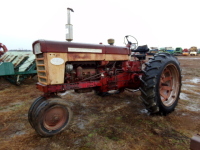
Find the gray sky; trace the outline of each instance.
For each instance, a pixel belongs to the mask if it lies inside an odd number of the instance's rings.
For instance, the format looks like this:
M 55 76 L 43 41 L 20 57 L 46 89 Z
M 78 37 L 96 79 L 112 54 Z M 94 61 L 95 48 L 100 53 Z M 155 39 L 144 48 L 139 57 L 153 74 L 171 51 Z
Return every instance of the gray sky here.
M 90 43 L 100 43 L 107 44 L 107 38 L 115 38 L 115 45 L 123 46 L 124 35 L 132 35 L 137 38 L 139 45 L 147 44 L 149 46 L 168 47 L 168 46 L 188 48 L 192 46 L 200 47 L 200 42 L 199 37 L 200 33 L 199 8 L 200 0 L 119 0 L 57 0 L 2 0 L 0 12 L 1 16 L 0 31 L 0 42 L 6 45 L 8 49 L 32 49 L 32 43 L 36 40 L 41 39 L 65 41 L 65 25 L 67 22 L 67 7 L 73 8 L 74 13 L 71 13 L 71 23 L 73 24 L 74 38 L 73 42 Z

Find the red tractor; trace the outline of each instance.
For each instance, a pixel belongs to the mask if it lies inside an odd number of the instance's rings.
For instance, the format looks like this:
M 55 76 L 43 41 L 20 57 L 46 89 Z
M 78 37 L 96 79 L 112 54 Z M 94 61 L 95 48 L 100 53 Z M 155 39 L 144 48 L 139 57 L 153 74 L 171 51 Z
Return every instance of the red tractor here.
M 87 92 L 94 90 L 97 95 L 102 96 L 109 95 L 109 91 L 115 90 L 118 93 L 122 92 L 126 89 L 139 89 L 141 92 L 141 99 L 149 112 L 153 114 L 157 113 L 162 115 L 166 115 L 174 110 L 178 102 L 181 86 L 181 74 L 180 65 L 176 57 L 167 53 L 160 53 L 156 54 L 146 62 L 146 54 L 149 50 L 146 45 L 136 47 L 137 43 L 130 40 L 131 36 L 125 36 L 126 46 L 122 47 L 113 45 L 113 39 L 109 40 L 110 45 L 77 43 L 62 41 L 64 42 L 38 40 L 33 43 L 33 51 L 36 56 L 36 60 L 38 76 L 37 88 L 45 94 L 38 98 L 32 103 L 28 113 L 28 118 L 31 125 L 40 136 L 52 136 L 59 133 L 67 128 L 72 116 L 70 108 L 63 99 L 58 96 L 58 92 L 63 92 L 69 90 L 73 90 L 78 93 Z M 73 38 L 67 38 L 70 42 Z

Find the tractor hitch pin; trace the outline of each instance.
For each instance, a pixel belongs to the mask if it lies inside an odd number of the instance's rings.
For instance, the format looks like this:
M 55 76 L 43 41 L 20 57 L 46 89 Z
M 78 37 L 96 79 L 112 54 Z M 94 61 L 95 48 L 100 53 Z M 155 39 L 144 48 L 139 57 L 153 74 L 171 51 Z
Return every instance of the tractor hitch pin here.
M 66 23 L 69 23 L 65 25 L 66 29 L 66 40 L 70 42 L 71 41 L 73 40 L 73 26 L 70 21 L 71 21 L 70 16 L 70 11 L 74 12 L 72 8 L 67 8 L 68 22 Z

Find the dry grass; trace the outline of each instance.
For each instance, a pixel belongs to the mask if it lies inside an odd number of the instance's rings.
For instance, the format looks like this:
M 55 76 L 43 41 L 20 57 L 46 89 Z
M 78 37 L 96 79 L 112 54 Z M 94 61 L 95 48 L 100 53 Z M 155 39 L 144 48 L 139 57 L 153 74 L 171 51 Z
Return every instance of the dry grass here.
M 1 86 L 0 89 L 0 143 L 0 150 L 10 149 L 14 150 L 18 149 L 23 150 L 64 150 L 132 150 L 167 150 L 171 149 L 176 150 L 189 150 L 190 139 L 193 135 L 200 132 L 200 120 L 199 111 L 192 111 L 187 109 L 188 106 L 199 103 L 198 99 L 200 90 L 192 86 L 184 86 L 187 84 L 199 86 L 199 83 L 184 82 L 183 85 L 184 89 L 180 92 L 187 94 L 190 100 L 186 100 L 180 99 L 179 103 L 175 111 L 167 116 L 150 116 L 144 111 L 144 107 L 139 99 L 140 92 L 139 91 L 133 94 L 127 91 L 123 93 L 106 97 L 101 97 L 97 96 L 93 93 L 88 93 L 76 94 L 72 91 L 62 97 L 68 101 L 74 114 L 72 122 L 67 130 L 59 134 L 49 138 L 40 138 L 31 127 L 28 122 L 27 112 L 33 100 L 41 94 L 35 87 L 36 80 L 28 80 L 20 86 L 15 86 L 10 84 L 1 78 L 0 79 Z M 199 74 L 199 69 L 191 69 L 191 65 L 194 68 L 198 68 L 196 61 L 180 59 L 181 65 L 183 69 L 183 81 L 189 80 L 193 78 L 195 74 Z

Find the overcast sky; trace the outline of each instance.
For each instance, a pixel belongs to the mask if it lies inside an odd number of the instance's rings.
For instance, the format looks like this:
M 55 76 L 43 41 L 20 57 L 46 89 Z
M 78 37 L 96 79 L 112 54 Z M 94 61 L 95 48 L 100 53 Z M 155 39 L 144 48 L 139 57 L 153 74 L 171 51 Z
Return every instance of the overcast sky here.
M 63 41 L 65 41 L 65 25 L 67 22 L 67 8 L 69 7 L 73 9 L 75 13 L 71 13 L 71 23 L 73 24 L 74 38 L 73 42 L 90 43 L 100 43 L 107 44 L 107 38 L 115 38 L 115 45 L 123 46 L 124 44 L 123 40 L 125 35 L 132 35 L 137 38 L 140 46 L 146 44 L 149 46 L 168 47 L 168 46 L 188 48 L 192 46 L 200 47 L 200 41 L 199 37 L 200 33 L 200 1 L 198 0 L 98 0 L 20 0 L 2 0 L 0 11 L 1 16 L 0 31 L 0 42 L 6 45 L 8 49 L 32 49 L 32 45 L 33 41 L 40 39 Z

